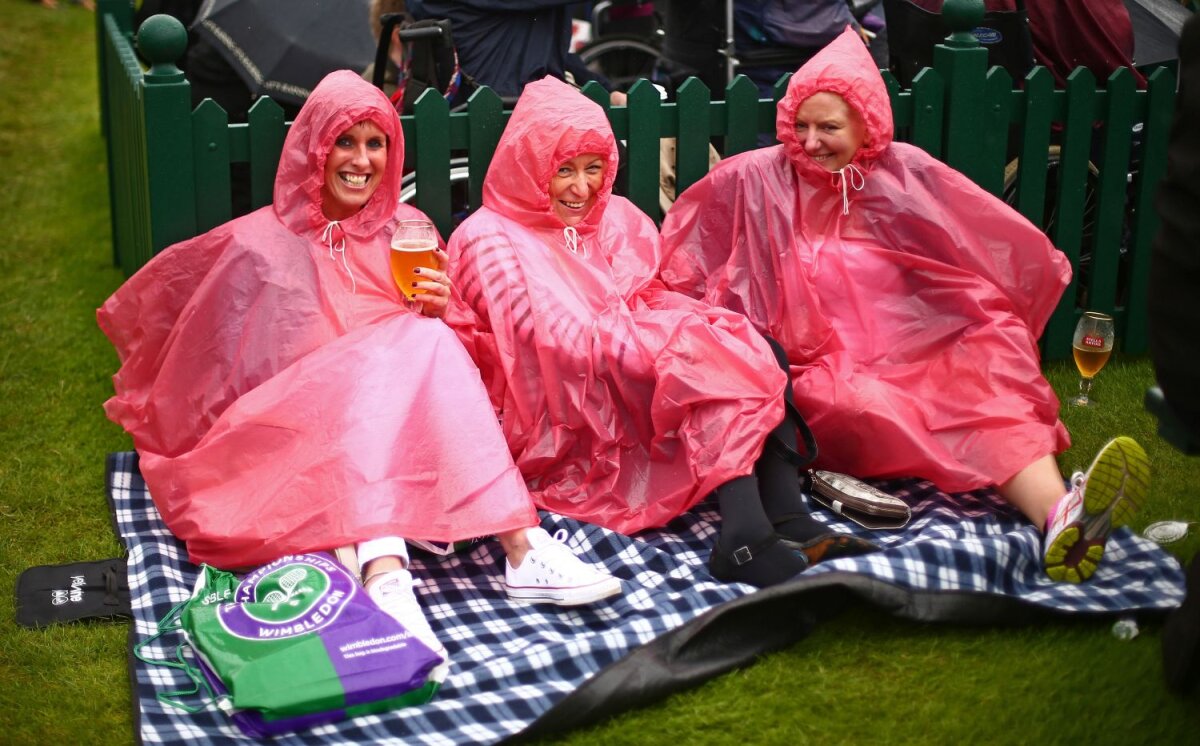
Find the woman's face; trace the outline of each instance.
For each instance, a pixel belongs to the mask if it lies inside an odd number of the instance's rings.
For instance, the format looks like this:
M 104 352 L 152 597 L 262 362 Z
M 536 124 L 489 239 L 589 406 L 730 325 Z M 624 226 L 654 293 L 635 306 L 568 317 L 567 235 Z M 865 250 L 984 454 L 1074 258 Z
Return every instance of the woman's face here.
M 864 143 L 866 136 L 866 126 L 860 114 L 849 106 L 841 96 L 830 92 L 818 92 L 802 102 L 796 114 L 795 125 L 796 134 L 806 153 L 816 162 L 828 171 L 838 171 L 851 162 L 856 152 Z
M 352 216 L 366 204 L 381 182 L 387 163 L 387 136 L 374 122 L 362 121 L 350 127 L 337 137 L 325 161 L 324 182 L 321 192 L 323 213 L 329 220 L 343 220 Z
M 597 194 L 603 183 L 606 163 L 603 157 L 593 152 L 577 156 L 561 164 L 551 179 L 549 193 L 554 213 L 561 219 L 566 226 L 575 226 L 584 219 L 594 204 Z

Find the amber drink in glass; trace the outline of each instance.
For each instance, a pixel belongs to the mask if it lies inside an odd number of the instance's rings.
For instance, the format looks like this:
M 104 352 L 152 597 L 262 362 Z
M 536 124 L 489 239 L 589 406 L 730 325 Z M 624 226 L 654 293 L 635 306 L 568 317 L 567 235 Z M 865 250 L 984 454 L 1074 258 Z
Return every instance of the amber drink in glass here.
M 423 278 L 412 270 L 418 267 L 437 268 L 437 261 L 434 253 L 437 248 L 437 235 L 431 222 L 420 220 L 406 220 L 399 222 L 391 241 L 390 266 L 394 281 L 407 300 L 412 300 L 413 295 L 421 291 L 414 284 Z
M 1084 313 L 1077 325 L 1073 340 L 1073 355 L 1081 377 L 1079 394 L 1070 403 L 1076 406 L 1093 406 L 1089 397 L 1093 378 L 1106 364 L 1112 353 L 1115 336 L 1113 320 L 1111 316 L 1099 312 L 1089 311 Z

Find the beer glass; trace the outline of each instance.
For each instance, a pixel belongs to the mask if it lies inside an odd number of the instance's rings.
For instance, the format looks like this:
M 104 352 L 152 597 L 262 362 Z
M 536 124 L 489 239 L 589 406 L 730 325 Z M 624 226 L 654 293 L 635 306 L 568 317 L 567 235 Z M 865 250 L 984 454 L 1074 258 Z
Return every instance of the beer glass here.
M 1093 378 L 1104 366 L 1111 355 L 1115 338 L 1114 326 L 1112 317 L 1099 312 L 1087 311 L 1080 319 L 1075 330 L 1073 341 L 1073 356 L 1081 376 L 1079 395 L 1070 401 L 1072 405 L 1086 407 L 1091 405 L 1089 398 Z
M 418 267 L 439 268 L 434 252 L 438 246 L 437 235 L 433 224 L 426 220 L 404 220 L 399 222 L 391 240 L 390 265 L 393 278 L 406 300 L 411 302 L 414 294 L 421 292 L 415 285 L 423 278 L 412 271 Z

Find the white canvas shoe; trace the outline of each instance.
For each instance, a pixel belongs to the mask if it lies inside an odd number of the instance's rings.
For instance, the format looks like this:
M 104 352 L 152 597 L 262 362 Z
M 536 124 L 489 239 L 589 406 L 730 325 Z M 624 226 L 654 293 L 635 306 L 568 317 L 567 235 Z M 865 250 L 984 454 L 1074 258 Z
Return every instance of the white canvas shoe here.
M 531 546 L 520 566 L 515 569 L 506 559 L 505 586 L 509 598 L 518 600 L 550 603 L 565 606 L 588 604 L 621 593 L 621 582 L 606 571 L 599 570 L 584 562 L 565 546 L 566 531 L 560 529 L 553 538 L 543 529 L 536 527 L 529 529 L 527 536 Z
M 448 657 L 446 649 L 437 639 L 425 616 L 414 594 L 412 576 L 408 569 L 398 569 L 387 572 L 379 580 L 372 582 L 367 591 L 369 596 L 379 607 L 447 663 Z

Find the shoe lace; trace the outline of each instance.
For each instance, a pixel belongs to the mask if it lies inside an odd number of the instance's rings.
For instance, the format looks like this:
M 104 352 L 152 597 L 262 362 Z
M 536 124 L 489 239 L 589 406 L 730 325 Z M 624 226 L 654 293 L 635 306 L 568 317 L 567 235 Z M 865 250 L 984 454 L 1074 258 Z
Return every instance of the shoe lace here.
M 543 576 L 546 580 L 550 576 L 566 580 L 574 580 L 591 574 L 592 569 L 576 556 L 565 544 L 568 534 L 567 530 L 559 528 L 551 537 L 554 542 L 545 544 L 534 551 L 535 565 L 541 570 L 537 574 Z
M 1053 531 L 1056 526 L 1063 524 L 1071 510 L 1072 501 L 1082 500 L 1082 493 L 1086 480 L 1085 472 L 1075 471 L 1069 480 L 1070 490 L 1053 506 L 1052 511 L 1046 522 L 1047 536 Z
M 381 607 L 385 606 L 394 609 L 403 608 L 406 613 L 412 610 L 421 611 L 417 601 L 412 583 L 411 575 L 405 576 L 406 570 L 393 570 L 367 592 Z

